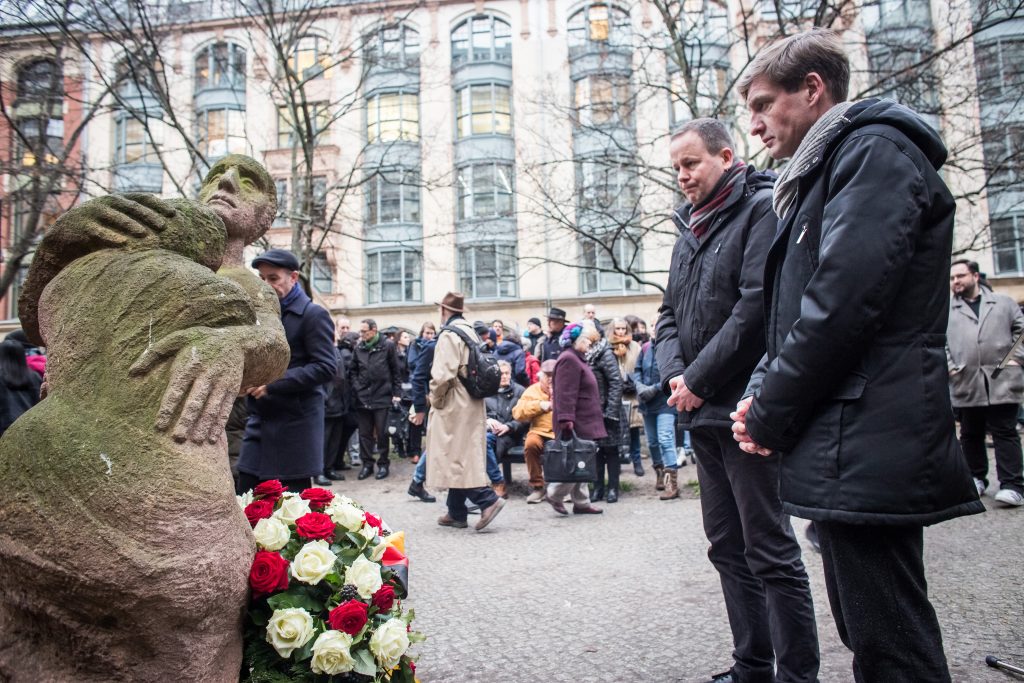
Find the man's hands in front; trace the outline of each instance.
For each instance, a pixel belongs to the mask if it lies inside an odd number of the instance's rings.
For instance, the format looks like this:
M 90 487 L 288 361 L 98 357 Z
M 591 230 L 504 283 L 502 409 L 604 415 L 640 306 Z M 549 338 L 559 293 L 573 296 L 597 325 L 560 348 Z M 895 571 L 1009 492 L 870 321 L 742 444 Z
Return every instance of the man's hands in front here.
M 772 454 L 771 449 L 765 448 L 754 442 L 747 431 L 745 422 L 747 414 L 753 402 L 753 396 L 742 399 L 738 404 L 735 411 L 730 414 L 730 418 L 734 420 L 732 431 L 735 439 L 739 444 L 740 449 L 747 453 L 768 456 Z
M 668 405 L 676 408 L 678 412 L 697 410 L 704 404 L 704 400 L 692 392 L 687 386 L 683 375 L 679 375 L 669 380 L 669 386 L 671 390 L 671 394 L 667 400 Z

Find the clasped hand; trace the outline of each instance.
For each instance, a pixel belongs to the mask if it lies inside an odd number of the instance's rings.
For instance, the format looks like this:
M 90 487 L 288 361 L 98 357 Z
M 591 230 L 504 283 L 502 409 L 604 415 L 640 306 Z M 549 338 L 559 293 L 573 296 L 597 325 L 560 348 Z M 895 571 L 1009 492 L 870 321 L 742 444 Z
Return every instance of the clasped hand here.
M 747 431 L 746 424 L 746 416 L 753 402 L 753 396 L 742 399 L 738 404 L 735 411 L 730 414 L 730 418 L 734 420 L 732 427 L 733 437 L 739 444 L 740 449 L 747 453 L 768 456 L 772 454 L 771 449 L 765 448 L 754 442 Z
M 697 410 L 704 404 L 704 400 L 692 392 L 687 386 L 683 375 L 679 375 L 669 380 L 669 386 L 671 390 L 671 394 L 667 400 L 668 405 L 676 408 L 678 412 Z

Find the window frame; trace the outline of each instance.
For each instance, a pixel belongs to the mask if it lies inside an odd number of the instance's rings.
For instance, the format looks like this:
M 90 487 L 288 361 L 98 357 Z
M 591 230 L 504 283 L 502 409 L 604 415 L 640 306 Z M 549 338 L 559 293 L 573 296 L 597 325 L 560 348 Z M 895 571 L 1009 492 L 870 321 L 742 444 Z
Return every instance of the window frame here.
M 422 196 L 419 170 L 394 168 L 380 171 L 367 181 L 365 194 L 366 218 L 367 225 L 373 226 L 399 224 L 422 224 Z M 396 194 L 398 201 L 398 220 L 382 220 L 385 213 L 384 204 L 386 198 L 393 198 Z M 392 182 L 387 176 L 400 173 L 399 182 Z M 398 189 L 385 192 L 385 187 Z
M 151 138 L 142 122 L 125 112 L 121 112 L 115 119 L 114 136 L 114 166 L 148 165 L 159 164 L 160 160 L 156 151 L 156 143 Z M 141 142 L 128 144 L 127 140 L 128 128 L 137 126 L 141 135 Z M 141 147 L 141 152 L 134 160 L 128 160 L 128 146 Z
M 464 221 L 494 218 L 506 218 L 515 216 L 515 191 L 514 166 L 511 162 L 490 161 L 473 163 L 458 167 L 456 173 L 456 190 L 457 220 Z M 491 212 L 481 213 L 478 208 L 478 197 L 485 197 L 488 193 L 485 188 L 478 187 L 480 169 L 490 168 L 490 201 L 494 208 Z M 499 176 L 499 168 L 505 172 L 505 183 L 503 192 Z
M 636 278 L 610 269 L 612 258 L 601 242 L 589 237 L 584 237 L 579 241 L 581 266 L 580 277 L 580 295 L 609 293 L 632 294 L 641 293 L 642 286 Z M 634 262 L 638 264 L 642 263 L 643 245 L 639 236 L 623 231 L 613 237 L 613 248 L 620 250 L 631 247 L 635 250 L 631 259 L 626 259 L 627 253 L 618 253 L 617 257 L 620 263 Z M 609 282 L 608 278 L 616 280 L 617 284 L 606 286 Z M 592 253 L 593 259 L 587 259 Z
M 334 274 L 333 269 L 325 254 L 318 253 L 313 256 L 310 269 L 310 287 L 317 292 L 323 295 L 328 295 L 333 293 L 334 281 Z M 326 282 L 326 288 L 323 286 Z
M 220 106 L 216 107 L 205 108 L 196 112 L 196 140 L 197 146 L 204 155 L 208 161 L 216 160 L 233 153 L 246 154 L 248 149 L 248 140 L 245 133 L 246 113 L 245 108 Z M 213 154 L 210 150 L 209 123 L 210 115 L 216 113 L 224 113 L 225 118 L 224 150 L 223 154 Z M 233 116 L 240 117 L 241 134 L 234 135 L 230 133 Z M 232 140 L 241 141 L 241 148 L 232 146 Z M 205 129 L 206 135 L 202 135 Z
M 1011 213 L 1004 215 L 990 218 L 990 225 L 989 225 L 994 274 L 1000 276 L 1012 276 L 1024 273 L 1024 213 Z M 996 229 L 996 223 L 1009 222 L 1009 227 L 1012 239 L 1008 240 L 1008 246 L 999 246 L 1001 240 L 997 240 Z M 1005 269 L 1001 267 L 1000 261 L 1003 256 L 1008 254 L 1013 257 L 1016 263 L 1016 269 Z
M 193 62 L 194 93 L 198 93 L 208 90 L 228 89 L 237 92 L 246 92 L 246 82 L 247 54 L 245 47 L 231 41 L 224 40 L 207 44 L 196 52 Z M 221 47 L 227 47 L 226 61 L 222 62 L 218 57 L 216 50 Z M 200 62 L 204 56 L 206 60 L 205 71 L 201 70 Z M 216 83 L 212 83 L 213 78 L 220 72 L 220 80 Z
M 455 114 L 456 140 L 466 139 L 471 137 L 493 135 L 512 138 L 513 132 L 512 90 L 511 85 L 495 81 L 463 84 L 455 90 Z M 474 92 L 480 92 L 486 88 L 490 90 L 489 108 L 476 110 L 477 101 L 474 97 Z M 499 89 L 507 93 L 508 111 L 498 109 L 498 97 Z M 475 123 L 486 120 L 489 114 L 490 120 L 489 130 L 475 131 Z M 502 122 L 508 130 L 503 130 Z
M 277 125 L 278 129 L 277 140 L 278 149 L 290 149 L 296 144 L 298 137 L 298 128 L 290 119 L 289 105 L 277 105 Z M 311 109 L 310 118 L 314 126 L 313 137 L 314 146 L 321 144 L 322 137 L 326 134 L 332 122 L 328 101 L 318 101 L 306 103 Z
M 404 23 L 399 25 L 382 26 L 373 32 L 364 42 L 364 58 L 369 66 L 378 68 L 399 70 L 419 68 L 421 51 L 420 33 L 414 28 Z M 392 57 L 385 48 L 388 42 L 394 42 L 398 44 L 397 57 Z M 397 41 L 387 41 L 387 33 L 397 31 L 401 34 Z M 414 43 L 408 40 L 409 36 L 415 36 Z
M 366 120 L 366 134 L 368 144 L 376 144 L 396 142 L 418 142 L 420 137 L 420 126 L 419 95 L 418 91 L 395 90 L 374 93 L 366 98 L 367 115 Z M 396 97 L 398 118 L 392 119 L 381 119 L 382 98 Z M 384 137 L 383 131 L 384 123 L 398 122 L 396 137 Z M 409 118 L 406 113 L 412 109 L 415 118 Z
M 460 287 L 469 300 L 483 300 L 517 298 L 518 294 L 518 256 L 516 243 L 492 242 L 494 243 L 464 245 L 458 248 L 458 275 Z M 481 255 L 488 251 L 492 253 L 494 264 L 492 273 L 479 273 L 480 266 L 478 262 Z M 494 286 L 494 294 L 481 293 L 479 282 L 493 274 Z
M 586 4 L 569 16 L 567 23 L 567 39 L 570 57 L 595 50 L 619 50 L 631 47 L 632 35 L 632 25 L 629 12 L 615 3 L 598 1 Z M 597 8 L 606 8 L 607 14 L 603 19 L 600 15 L 601 10 Z M 601 22 L 608 22 L 605 27 L 601 29 Z M 605 37 L 601 37 L 601 31 L 605 31 Z
M 453 69 L 472 63 L 484 63 L 489 62 L 512 63 L 512 36 L 510 23 L 503 18 L 490 14 L 477 14 L 466 18 L 454 26 L 450 33 L 451 61 Z M 483 45 L 477 46 L 474 38 L 478 35 L 489 35 L 485 55 Z M 489 23 L 489 30 L 478 32 L 474 29 L 482 22 Z M 464 32 L 464 37 L 457 36 L 460 32 Z M 458 47 L 459 43 L 464 43 L 464 47 Z M 503 41 L 504 45 L 499 46 L 499 41 Z
M 385 248 L 366 253 L 366 305 L 383 305 L 421 302 L 423 297 L 423 256 L 421 250 L 403 246 L 391 248 Z M 397 254 L 400 261 L 399 268 L 399 279 L 384 281 L 382 259 L 386 256 L 392 256 Z M 394 285 L 398 283 L 402 298 L 384 300 L 384 288 L 386 284 Z M 408 270 L 410 256 L 415 260 L 411 275 Z M 372 265 L 376 260 L 376 269 Z M 375 298 L 375 287 L 377 293 Z

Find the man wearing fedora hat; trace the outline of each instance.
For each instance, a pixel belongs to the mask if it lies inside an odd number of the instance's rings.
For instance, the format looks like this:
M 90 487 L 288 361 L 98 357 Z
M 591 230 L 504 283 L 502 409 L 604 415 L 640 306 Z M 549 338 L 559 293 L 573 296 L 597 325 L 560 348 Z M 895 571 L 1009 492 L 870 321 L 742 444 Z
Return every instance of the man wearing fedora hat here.
M 309 486 L 311 477 L 323 477 L 324 400 L 327 383 L 333 379 L 336 367 L 334 348 L 334 325 L 327 311 L 311 301 L 299 283 L 299 262 L 290 251 L 272 248 L 252 261 L 261 278 L 273 289 L 280 301 L 281 317 L 291 354 L 287 371 L 283 377 L 271 383 L 249 389 L 248 403 L 249 415 L 238 464 L 240 490 L 246 490 L 265 480 L 278 479 L 291 490 L 300 491 Z
M 542 364 L 545 360 L 556 360 L 562 350 L 559 343 L 560 336 L 566 322 L 566 313 L 562 308 L 551 307 L 547 316 L 548 326 L 549 331 L 547 337 L 537 344 L 535 354 Z
M 434 486 L 448 488 L 447 513 L 438 519 L 438 524 L 461 529 L 467 526 L 467 499 L 480 508 L 481 518 L 474 528 L 481 530 L 489 524 L 506 503 L 487 484 L 485 465 L 486 439 L 486 412 L 484 400 L 473 398 L 459 379 L 464 377 L 469 360 L 470 348 L 452 328 L 456 328 L 476 343 L 480 343 L 479 337 L 462 315 L 465 310 L 463 294 L 448 292 L 439 304 L 443 326 L 436 343 L 429 387 L 430 419 L 427 423 L 426 441 L 427 463 L 427 479 Z

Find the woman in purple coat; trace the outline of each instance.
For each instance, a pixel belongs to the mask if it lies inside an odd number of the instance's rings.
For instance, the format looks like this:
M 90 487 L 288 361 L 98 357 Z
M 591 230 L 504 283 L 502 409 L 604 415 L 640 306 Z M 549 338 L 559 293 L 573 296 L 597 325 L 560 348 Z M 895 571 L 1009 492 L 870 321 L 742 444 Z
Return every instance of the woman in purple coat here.
M 556 433 L 565 439 L 573 430 L 581 439 L 596 440 L 607 436 L 601 406 L 600 396 L 596 378 L 584 358 L 592 343 L 593 323 L 585 321 L 566 326 L 562 332 L 559 343 L 564 350 L 558 357 L 552 380 L 553 412 Z M 590 505 L 587 483 L 549 483 L 547 491 L 547 500 L 556 512 L 562 515 L 568 514 L 562 502 L 566 494 L 571 493 L 574 514 L 599 514 L 603 511 Z

